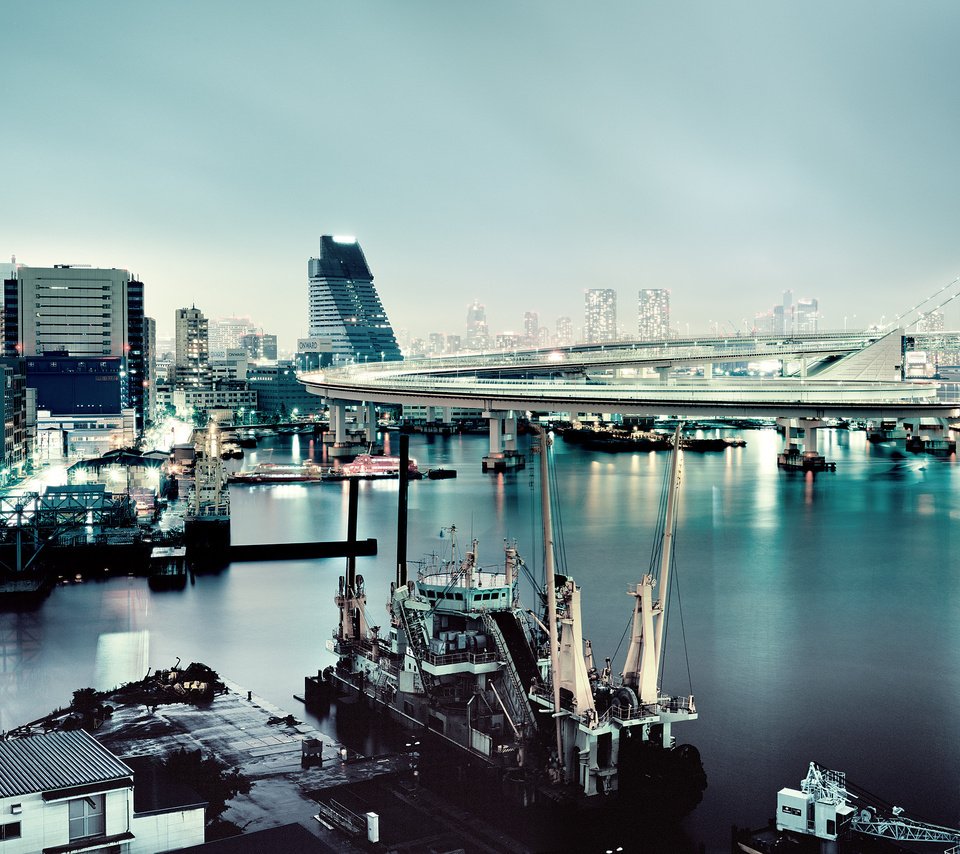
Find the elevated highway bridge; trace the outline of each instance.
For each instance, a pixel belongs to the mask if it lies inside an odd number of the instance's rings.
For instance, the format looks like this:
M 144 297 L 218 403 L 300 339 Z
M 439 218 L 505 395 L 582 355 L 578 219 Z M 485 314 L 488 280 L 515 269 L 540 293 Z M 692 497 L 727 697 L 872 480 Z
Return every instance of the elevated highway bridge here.
M 885 333 L 828 333 L 806 336 L 764 336 L 621 343 L 493 354 L 464 354 L 443 358 L 369 364 L 303 374 L 299 378 L 309 391 L 327 398 L 333 404 L 393 404 L 471 408 L 489 412 L 537 410 L 568 413 L 607 412 L 629 415 L 696 417 L 774 417 L 884 419 L 960 417 L 959 404 L 940 400 L 938 382 L 902 379 L 904 337 L 901 330 Z M 712 375 L 715 364 L 778 360 L 786 366 L 787 376 L 730 377 Z M 699 366 L 704 376 L 671 376 L 671 369 Z

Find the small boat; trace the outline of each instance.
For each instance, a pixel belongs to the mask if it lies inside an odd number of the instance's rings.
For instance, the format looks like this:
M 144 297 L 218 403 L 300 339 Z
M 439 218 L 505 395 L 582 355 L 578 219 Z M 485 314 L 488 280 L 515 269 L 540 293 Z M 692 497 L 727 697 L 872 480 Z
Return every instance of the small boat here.
M 150 558 L 148 585 L 153 590 L 183 589 L 187 583 L 186 547 L 153 547 Z
M 437 468 L 435 469 L 428 470 L 427 475 L 428 479 L 443 479 L 456 478 L 457 474 L 456 470 L 452 469 Z
M 705 452 L 706 451 L 723 451 L 730 447 L 744 447 L 747 443 L 742 439 L 731 439 L 719 437 L 703 438 L 686 437 L 681 440 L 683 449 L 693 451 Z

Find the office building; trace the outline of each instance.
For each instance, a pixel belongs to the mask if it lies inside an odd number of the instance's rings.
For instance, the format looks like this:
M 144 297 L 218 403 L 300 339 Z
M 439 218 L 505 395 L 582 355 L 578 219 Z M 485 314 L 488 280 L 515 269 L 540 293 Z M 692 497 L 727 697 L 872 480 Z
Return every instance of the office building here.
M 670 291 L 666 289 L 640 289 L 638 303 L 638 338 L 642 341 L 662 341 L 670 338 Z
M 489 332 L 485 312 L 485 306 L 475 300 L 468 308 L 466 325 L 467 329 L 465 343 L 467 350 L 476 351 L 481 351 L 489 347 Z
M 157 347 L 156 322 L 154 318 L 144 317 L 144 364 L 145 368 L 144 387 L 144 419 L 146 423 L 150 423 L 155 419 L 157 412 L 156 386 L 157 380 L 157 362 L 158 358 Z
M 556 324 L 556 333 L 555 342 L 557 346 L 570 346 L 574 344 L 574 331 L 572 318 L 564 316 L 557 319 Z
M 58 265 L 51 268 L 21 266 L 4 283 L 4 354 L 9 357 L 40 357 L 46 354 L 57 354 L 80 358 L 116 357 L 122 360 L 121 405 L 135 409 L 138 430 L 143 428 L 145 403 L 144 386 L 146 368 L 144 356 L 144 284 L 123 269 L 105 269 Z
M 394 361 L 402 358 L 390 323 L 373 283 L 373 277 L 359 244 L 354 238 L 324 235 L 321 240 L 319 257 L 308 259 L 309 286 L 309 337 L 330 339 L 335 361 Z
M 202 312 L 194 307 L 178 309 L 175 314 L 175 385 L 179 387 L 203 387 L 209 384 L 209 357 L 208 322 Z
M 819 324 L 819 315 L 818 300 L 810 298 L 803 298 L 798 300 L 794 308 L 794 331 L 798 333 L 817 333 Z
M 279 416 L 282 420 L 295 415 L 302 416 L 319 414 L 323 411 L 324 399 L 307 391 L 306 387 L 297 380 L 293 362 L 281 361 L 274 365 L 259 365 L 251 366 L 248 371 L 249 388 L 257 394 L 257 409 L 265 417 Z
M 249 361 L 277 361 L 277 336 L 265 334 L 261 331 L 246 333 L 240 337 L 239 347 L 246 351 Z
M 617 295 L 614 289 L 587 289 L 585 293 L 585 320 L 584 335 L 585 343 L 592 344 L 617 340 Z
M 235 349 L 241 346 L 240 341 L 243 336 L 257 331 L 257 326 L 249 316 L 231 316 L 215 319 L 209 323 L 208 334 L 209 350 L 215 351 Z

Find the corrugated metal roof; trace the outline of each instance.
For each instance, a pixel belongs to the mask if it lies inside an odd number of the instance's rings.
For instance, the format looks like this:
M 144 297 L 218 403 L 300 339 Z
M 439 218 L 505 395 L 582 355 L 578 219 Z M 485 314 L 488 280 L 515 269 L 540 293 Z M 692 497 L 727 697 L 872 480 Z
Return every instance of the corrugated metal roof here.
M 110 781 L 133 775 L 131 769 L 83 730 L 68 732 L 55 732 L 23 738 L 0 741 L 0 798 Z

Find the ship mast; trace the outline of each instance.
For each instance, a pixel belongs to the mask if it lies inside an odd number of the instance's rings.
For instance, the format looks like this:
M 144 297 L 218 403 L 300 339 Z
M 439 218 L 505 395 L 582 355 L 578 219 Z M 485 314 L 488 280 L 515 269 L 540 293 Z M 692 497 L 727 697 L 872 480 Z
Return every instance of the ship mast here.
M 661 556 L 659 586 L 659 595 L 660 614 L 656 624 L 655 647 L 654 652 L 658 674 L 662 663 L 662 640 L 669 594 L 669 584 L 672 561 L 676 501 L 680 478 L 680 463 L 682 455 L 681 444 L 681 426 L 682 422 L 678 422 L 674 437 L 674 449 L 671 461 L 671 469 Z
M 548 440 L 546 431 L 541 425 L 540 437 L 541 509 L 542 509 L 547 599 L 551 678 L 554 707 L 553 716 L 555 720 L 557 755 L 561 777 L 565 780 L 566 774 L 562 738 L 562 723 L 561 719 L 559 646 L 553 534 L 549 489 L 548 450 Z
M 658 581 L 652 574 L 645 575 L 635 589 L 627 592 L 635 598 L 632 634 L 623 671 L 623 684 L 638 692 L 641 704 L 657 704 L 659 697 L 659 685 L 662 660 L 662 643 L 668 599 L 677 493 L 680 481 L 681 441 L 681 426 L 678 422 L 674 438 L 674 448 L 672 456 Z M 659 598 L 654 602 L 652 589 L 659 586 Z

